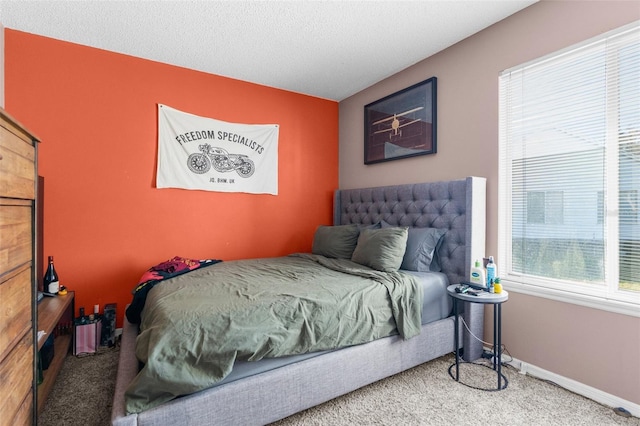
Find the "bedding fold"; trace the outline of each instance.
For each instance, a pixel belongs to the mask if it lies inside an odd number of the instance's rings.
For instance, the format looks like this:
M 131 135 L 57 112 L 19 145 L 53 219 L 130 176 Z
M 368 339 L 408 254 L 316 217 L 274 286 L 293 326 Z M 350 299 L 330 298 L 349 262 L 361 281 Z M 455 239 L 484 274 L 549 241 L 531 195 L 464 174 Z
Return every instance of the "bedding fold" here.
M 236 360 L 249 361 L 339 348 L 359 344 L 398 333 L 406 340 L 420 333 L 422 300 L 416 278 L 402 272 L 380 272 L 344 259 L 332 259 L 317 255 L 300 253 L 285 257 L 221 262 L 212 267 L 199 269 L 170 279 L 156 286 L 148 293 L 136 346 L 136 356 L 144 365 L 125 393 L 127 413 L 137 413 L 178 397 L 211 387 L 229 374 Z

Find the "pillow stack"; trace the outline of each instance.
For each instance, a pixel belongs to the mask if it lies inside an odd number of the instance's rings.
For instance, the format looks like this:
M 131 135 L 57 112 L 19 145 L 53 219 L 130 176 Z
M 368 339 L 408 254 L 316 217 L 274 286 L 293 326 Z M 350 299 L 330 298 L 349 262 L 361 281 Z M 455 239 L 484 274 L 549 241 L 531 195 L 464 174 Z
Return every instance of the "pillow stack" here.
M 446 229 L 430 228 L 414 228 L 393 226 L 383 221 L 378 224 L 363 226 L 355 225 L 319 226 L 315 233 L 312 249 L 312 253 L 332 258 L 347 259 L 383 272 L 390 272 L 400 269 L 419 272 L 440 271 L 437 253 L 446 232 Z

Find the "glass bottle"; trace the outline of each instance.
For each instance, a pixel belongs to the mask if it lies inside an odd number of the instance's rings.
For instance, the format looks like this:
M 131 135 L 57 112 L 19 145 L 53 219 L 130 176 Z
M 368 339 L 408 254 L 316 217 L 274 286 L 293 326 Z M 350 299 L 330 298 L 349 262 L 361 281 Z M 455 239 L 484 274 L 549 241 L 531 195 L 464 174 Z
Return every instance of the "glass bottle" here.
M 43 279 L 44 291 L 51 294 L 57 294 L 59 290 L 59 278 L 54 266 L 53 256 L 48 256 L 48 266 Z

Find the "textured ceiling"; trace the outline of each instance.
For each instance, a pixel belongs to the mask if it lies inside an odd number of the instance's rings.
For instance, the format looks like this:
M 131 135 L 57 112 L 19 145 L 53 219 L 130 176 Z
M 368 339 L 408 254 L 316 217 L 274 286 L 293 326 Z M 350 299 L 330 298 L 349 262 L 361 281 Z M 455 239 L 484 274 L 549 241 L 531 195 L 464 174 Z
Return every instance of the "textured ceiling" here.
M 466 1 L 259 1 L 101 1 L 97 0 L 73 1 L 28 1 L 0 0 L 0 21 L 4 27 L 98 48 L 323 98 L 339 101 L 434 54 L 532 4 L 538 0 Z

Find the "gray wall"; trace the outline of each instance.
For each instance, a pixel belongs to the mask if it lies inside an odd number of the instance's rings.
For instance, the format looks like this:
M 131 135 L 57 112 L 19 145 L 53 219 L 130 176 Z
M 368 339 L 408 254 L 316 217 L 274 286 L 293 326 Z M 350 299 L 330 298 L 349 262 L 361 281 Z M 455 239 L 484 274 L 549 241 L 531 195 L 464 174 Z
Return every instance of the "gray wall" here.
M 469 38 L 341 102 L 339 115 L 340 161 L 340 188 L 346 188 L 451 179 L 472 175 L 487 177 L 487 254 L 497 254 L 498 214 L 498 76 L 500 71 L 555 51 L 640 19 L 640 8 L 637 1 L 541 1 Z M 640 405 L 640 318 L 585 307 L 512 292 L 503 309 L 503 342 L 514 357 L 531 364 Z M 363 108 L 366 104 L 433 76 L 438 77 L 438 152 L 434 155 L 405 159 L 365 166 L 363 162 Z

